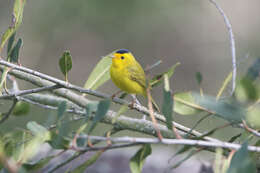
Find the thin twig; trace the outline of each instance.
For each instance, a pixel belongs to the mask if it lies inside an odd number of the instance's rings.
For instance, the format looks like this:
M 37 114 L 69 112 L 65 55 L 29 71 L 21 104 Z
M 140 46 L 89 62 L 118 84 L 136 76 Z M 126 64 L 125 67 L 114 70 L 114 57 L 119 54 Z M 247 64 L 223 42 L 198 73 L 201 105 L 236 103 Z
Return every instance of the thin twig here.
M 231 94 L 232 96 L 234 92 L 236 87 L 236 75 L 237 71 L 236 58 L 236 53 L 235 42 L 234 35 L 233 33 L 231 24 L 223 9 L 219 6 L 215 0 L 209 0 L 209 2 L 211 2 L 217 9 L 221 15 L 224 19 L 224 21 L 226 25 L 229 34 L 230 44 L 230 45 L 232 60 L 233 73 L 232 78 L 232 89 Z
M 39 88 L 24 90 L 13 92 L 13 93 L 0 96 L 0 99 L 8 99 L 13 97 L 25 95 L 35 93 L 37 93 L 45 91 L 50 91 L 56 89 L 61 88 L 61 86 L 54 84 L 56 85 L 48 86 L 47 86 Z
M 224 148 L 229 149 L 233 150 L 232 149 L 236 150 L 240 149 L 241 145 L 227 142 L 213 142 L 200 140 L 182 139 L 169 139 L 163 138 L 165 139 L 160 140 L 157 138 L 148 138 L 128 137 L 119 137 L 109 138 L 98 136 L 92 136 L 85 135 L 80 137 L 80 138 L 91 139 L 97 140 L 104 141 L 110 140 L 111 142 L 118 143 L 128 143 L 133 144 L 131 143 L 146 144 L 157 144 L 176 145 L 186 145 L 203 147 Z M 260 152 L 260 147 L 252 146 L 248 146 L 248 151 L 255 152 Z M 95 147 L 91 149 L 95 150 Z M 84 148 L 86 149 L 81 149 L 84 150 L 89 148 Z M 97 149 L 102 149 L 101 147 Z
M 15 100 L 14 98 L 13 103 L 11 107 L 8 112 L 4 114 L 4 117 L 0 120 L 0 124 L 4 122 L 6 120 L 7 120 L 10 115 L 13 111 L 16 105 L 18 100 L 16 98 Z

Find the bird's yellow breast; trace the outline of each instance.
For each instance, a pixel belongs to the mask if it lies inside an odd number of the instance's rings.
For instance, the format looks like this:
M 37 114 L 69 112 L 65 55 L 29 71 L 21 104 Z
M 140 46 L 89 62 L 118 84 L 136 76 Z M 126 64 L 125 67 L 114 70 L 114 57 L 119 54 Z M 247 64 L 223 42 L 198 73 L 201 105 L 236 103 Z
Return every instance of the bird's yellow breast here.
M 123 68 L 119 66 L 114 66 L 112 65 L 110 69 L 110 73 L 112 81 L 114 82 L 117 87 L 126 92 L 132 94 L 136 94 L 145 95 L 145 88 L 135 81 L 131 80 L 129 70 L 128 72 L 127 68 Z

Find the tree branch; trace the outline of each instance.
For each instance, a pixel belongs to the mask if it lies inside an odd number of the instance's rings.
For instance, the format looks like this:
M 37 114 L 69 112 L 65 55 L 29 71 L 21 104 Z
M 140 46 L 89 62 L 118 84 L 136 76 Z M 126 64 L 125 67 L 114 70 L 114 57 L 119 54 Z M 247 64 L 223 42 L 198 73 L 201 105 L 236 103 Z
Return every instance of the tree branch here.
M 224 21 L 226 25 L 228 31 L 230 43 L 231 54 L 232 58 L 232 66 L 233 70 L 232 75 L 232 89 L 231 94 L 232 96 L 234 92 L 236 87 L 236 76 L 237 72 L 236 57 L 236 53 L 235 42 L 234 35 L 233 33 L 231 24 L 223 9 L 219 6 L 215 0 L 209 0 L 209 2 L 213 4 L 217 9 L 221 15 L 224 19 Z

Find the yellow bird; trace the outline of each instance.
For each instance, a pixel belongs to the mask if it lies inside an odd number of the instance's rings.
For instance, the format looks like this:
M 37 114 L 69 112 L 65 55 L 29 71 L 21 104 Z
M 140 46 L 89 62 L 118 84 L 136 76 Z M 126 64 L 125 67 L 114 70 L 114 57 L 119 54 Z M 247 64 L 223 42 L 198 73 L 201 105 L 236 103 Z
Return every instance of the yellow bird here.
M 146 82 L 146 78 L 145 73 L 142 67 L 136 60 L 130 51 L 129 51 L 125 49 L 120 49 L 113 53 L 112 58 L 112 64 L 110 68 L 110 72 L 111 78 L 115 85 L 123 91 L 130 94 L 135 94 L 142 95 L 145 97 L 147 96 L 146 91 L 147 87 Z M 159 110 L 158 107 L 152 99 L 152 101 L 156 109 Z
M 121 49 L 117 51 L 112 55 L 112 64 L 110 69 L 110 73 L 112 81 L 114 82 L 117 87 L 126 92 L 130 94 L 137 94 L 141 95 L 146 96 L 146 79 L 144 71 L 140 64 L 138 63 L 132 54 L 128 50 L 124 49 Z

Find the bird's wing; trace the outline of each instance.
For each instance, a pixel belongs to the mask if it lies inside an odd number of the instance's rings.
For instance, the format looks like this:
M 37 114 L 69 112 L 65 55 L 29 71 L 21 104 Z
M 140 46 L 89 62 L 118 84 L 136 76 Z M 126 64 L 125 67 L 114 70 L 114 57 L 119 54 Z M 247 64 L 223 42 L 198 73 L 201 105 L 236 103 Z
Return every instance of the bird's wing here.
M 129 73 L 130 77 L 130 79 L 136 82 L 142 86 L 142 87 L 146 88 L 146 81 L 145 74 L 142 68 L 138 63 L 137 65 L 133 66 L 129 66 L 127 69 Z

